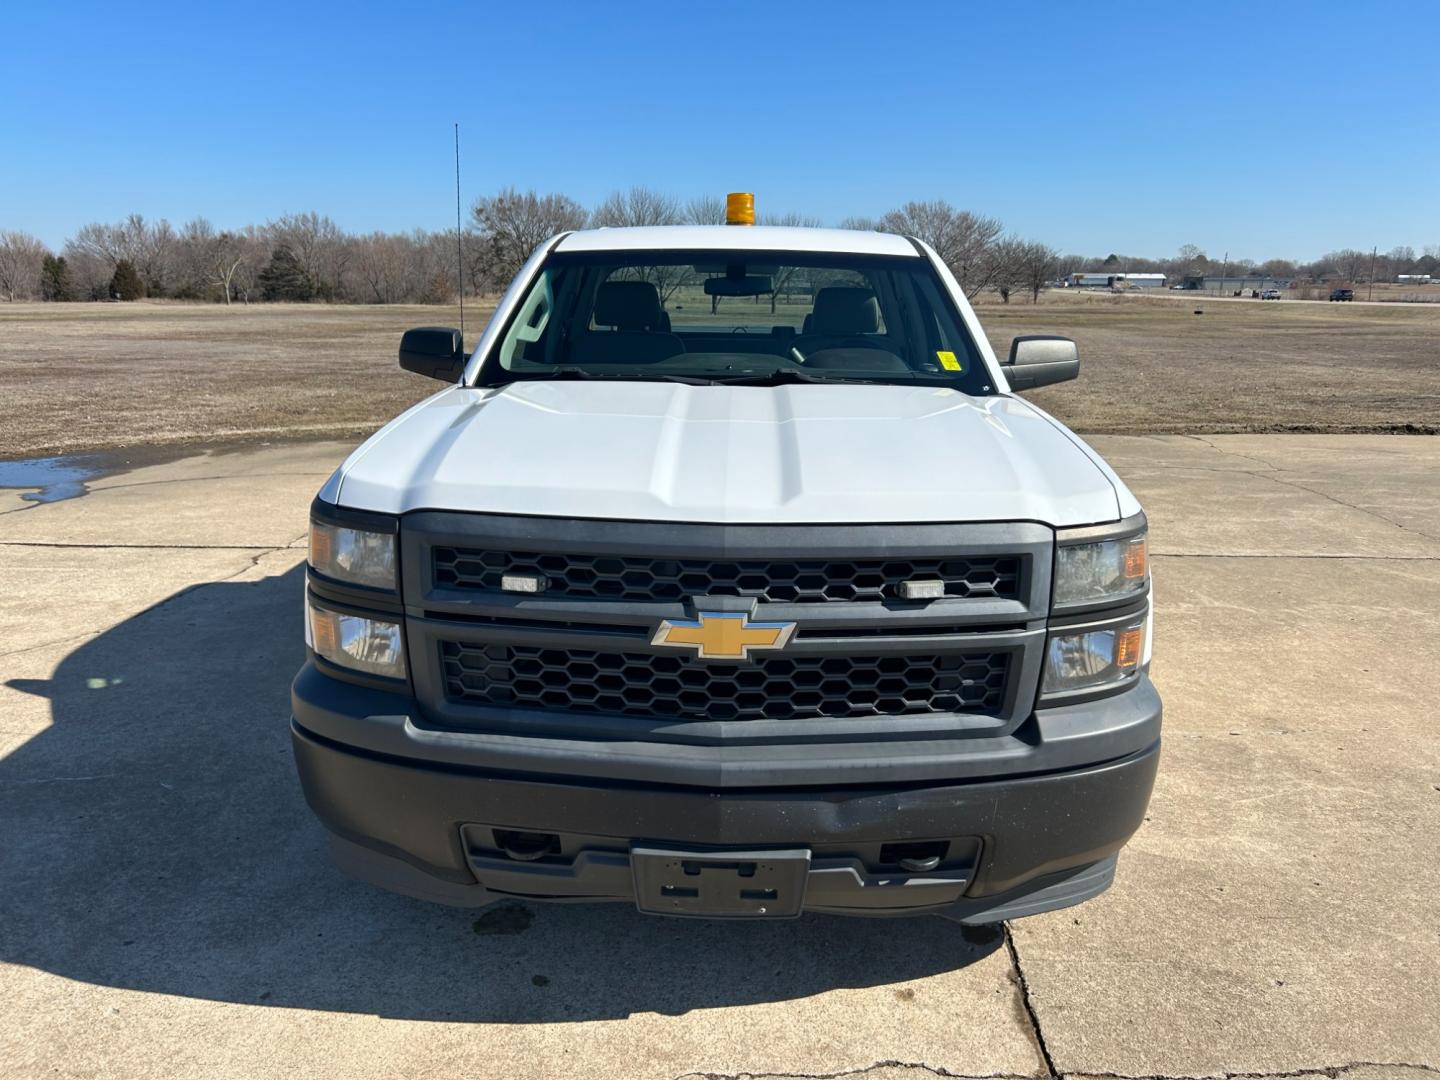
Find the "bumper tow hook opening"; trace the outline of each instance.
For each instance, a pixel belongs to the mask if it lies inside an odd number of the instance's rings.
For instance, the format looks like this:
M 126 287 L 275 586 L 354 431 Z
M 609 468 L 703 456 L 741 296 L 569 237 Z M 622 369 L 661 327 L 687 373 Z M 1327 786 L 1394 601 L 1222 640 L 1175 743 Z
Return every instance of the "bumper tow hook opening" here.
M 921 858 L 907 858 L 901 859 L 899 865 L 905 871 L 913 873 L 921 873 L 933 870 L 938 866 L 940 859 L 938 855 Z
M 886 844 L 882 846 L 880 857 L 882 863 L 899 866 L 906 873 L 926 873 L 936 869 L 944 857 L 949 847 L 948 841 Z
M 547 833 L 500 830 L 494 832 L 496 846 L 510 859 L 523 862 L 537 861 L 547 856 L 560 853 L 559 835 Z

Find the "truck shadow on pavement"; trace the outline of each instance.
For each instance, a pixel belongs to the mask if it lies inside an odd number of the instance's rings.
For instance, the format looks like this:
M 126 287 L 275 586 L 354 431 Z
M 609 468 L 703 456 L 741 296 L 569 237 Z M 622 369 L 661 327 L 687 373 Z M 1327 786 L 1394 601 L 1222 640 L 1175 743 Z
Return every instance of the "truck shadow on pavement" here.
M 461 911 L 400 898 L 348 880 L 330 865 L 324 833 L 303 802 L 290 755 L 288 681 L 302 660 L 301 567 L 281 575 L 254 582 L 220 582 L 187 589 L 74 649 L 49 680 L 9 680 L 10 689 L 49 698 L 53 724 L 0 760 L 0 960 L 94 984 L 231 1002 L 374 1014 L 396 1018 L 524 1023 L 612 1018 L 794 999 L 841 987 L 877 986 L 964 967 L 1000 947 L 998 930 L 966 930 L 937 918 L 869 920 L 815 916 L 764 925 L 654 919 L 618 904 Z

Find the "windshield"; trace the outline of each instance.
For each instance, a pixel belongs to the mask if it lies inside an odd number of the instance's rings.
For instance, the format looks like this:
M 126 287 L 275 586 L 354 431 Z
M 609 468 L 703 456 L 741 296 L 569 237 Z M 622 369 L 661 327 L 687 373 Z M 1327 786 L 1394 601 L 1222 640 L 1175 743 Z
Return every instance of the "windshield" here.
M 973 395 L 994 393 L 990 377 L 960 318 L 928 260 L 917 257 L 719 250 L 715 251 L 649 251 L 552 254 L 519 303 L 479 373 L 477 385 L 494 386 L 529 378 L 597 378 L 762 385 L 786 382 L 920 383 L 948 386 Z

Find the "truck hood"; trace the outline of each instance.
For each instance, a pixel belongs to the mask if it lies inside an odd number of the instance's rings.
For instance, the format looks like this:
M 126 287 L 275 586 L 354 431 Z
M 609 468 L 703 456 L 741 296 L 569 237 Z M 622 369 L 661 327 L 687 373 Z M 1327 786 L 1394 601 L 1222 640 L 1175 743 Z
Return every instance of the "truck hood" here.
M 1030 520 L 1061 526 L 1111 521 L 1120 516 L 1117 483 L 1083 443 L 1042 411 L 1010 395 L 974 398 L 946 388 L 871 385 L 727 387 L 638 382 L 521 381 L 500 389 L 448 388 L 402 414 L 355 451 L 321 494 L 348 507 L 391 513 L 435 509 L 526 515 L 683 522 L 792 524 Z

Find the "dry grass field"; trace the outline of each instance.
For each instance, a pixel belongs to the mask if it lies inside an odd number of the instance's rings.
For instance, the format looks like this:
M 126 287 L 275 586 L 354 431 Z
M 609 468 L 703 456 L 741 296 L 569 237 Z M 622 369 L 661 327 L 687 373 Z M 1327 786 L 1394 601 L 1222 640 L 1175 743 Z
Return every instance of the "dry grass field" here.
M 400 331 L 414 325 L 455 323 L 454 308 L 137 304 L 0 304 L 0 457 L 14 458 L 105 448 L 363 435 L 437 386 L 398 369 L 394 355 Z M 1440 431 L 1440 305 L 1336 304 L 1050 293 L 1038 305 L 985 303 L 979 311 L 998 353 L 1016 333 L 1059 333 L 1079 341 L 1084 370 L 1080 382 L 1036 392 L 1034 399 L 1082 432 Z M 471 341 L 489 310 L 483 306 L 470 312 Z
M 1080 381 L 1027 394 L 1078 431 L 1094 433 L 1353 432 L 1411 431 L 1440 434 L 1440 305 L 1231 300 L 1179 296 L 1137 296 L 1064 292 L 1043 294 L 1040 303 L 983 304 L 978 311 L 998 355 L 1008 351 L 1009 340 L 1017 334 L 1052 333 L 1073 337 L 1079 344 L 1083 367 Z

